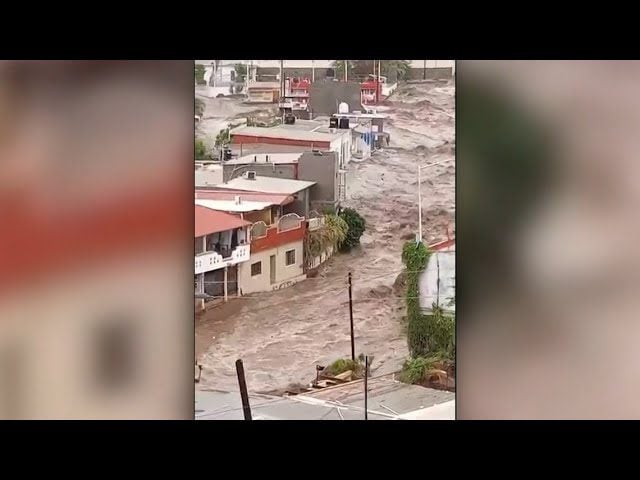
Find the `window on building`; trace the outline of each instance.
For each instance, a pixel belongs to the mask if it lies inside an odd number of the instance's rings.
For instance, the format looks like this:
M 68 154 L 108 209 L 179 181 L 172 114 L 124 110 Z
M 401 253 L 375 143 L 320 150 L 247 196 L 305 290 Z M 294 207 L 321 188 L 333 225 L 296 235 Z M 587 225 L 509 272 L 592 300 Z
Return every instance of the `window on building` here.
M 290 250 L 286 251 L 286 265 L 289 266 L 295 264 L 295 249 Z
M 261 261 L 259 262 L 253 263 L 251 266 L 251 276 L 256 276 L 261 274 L 261 265 L 262 265 Z

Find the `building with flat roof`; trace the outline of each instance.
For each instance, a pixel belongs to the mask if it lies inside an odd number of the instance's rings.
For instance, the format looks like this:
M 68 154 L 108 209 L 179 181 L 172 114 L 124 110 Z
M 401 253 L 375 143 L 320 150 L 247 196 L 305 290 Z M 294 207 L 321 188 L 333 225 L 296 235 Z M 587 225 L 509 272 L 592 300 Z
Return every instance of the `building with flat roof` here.
M 247 88 L 247 96 L 246 103 L 275 103 L 279 101 L 281 88 L 279 82 L 250 82 Z
M 294 195 L 284 194 L 276 194 L 254 193 L 237 189 L 223 190 L 214 191 L 196 191 L 196 204 L 201 207 L 215 209 L 247 222 L 251 227 L 249 231 L 250 245 L 250 258 L 248 263 L 239 265 L 237 272 L 239 295 L 284 288 L 306 278 L 304 263 L 304 252 L 303 243 L 307 227 L 307 219 L 289 210 L 295 202 Z M 290 190 L 298 190 L 301 186 L 297 185 Z
M 240 127 L 230 132 L 232 144 L 241 149 L 246 145 L 257 144 L 280 145 L 303 147 L 315 150 L 333 151 L 337 153 L 340 168 L 345 168 L 351 159 L 352 135 L 350 129 L 329 129 L 329 126 L 318 122 L 307 120 L 298 120 L 292 125 L 280 125 L 272 127 Z
M 294 153 L 255 153 L 232 159 L 222 164 L 224 180 L 230 180 L 251 171 L 256 173 L 258 177 L 270 177 L 299 180 L 315 182 L 310 191 L 310 203 L 311 209 L 321 212 L 327 206 L 337 207 L 340 201 L 346 197 L 346 176 L 339 166 L 336 153 L 328 151 L 320 152 L 305 151 Z
M 316 182 L 278 178 L 255 175 L 250 175 L 250 172 L 246 172 L 243 176 L 234 178 L 225 183 L 218 185 L 218 189 L 228 189 L 252 192 L 259 192 L 280 194 L 293 196 L 295 200 L 286 209 L 286 213 L 295 213 L 304 217 L 308 216 L 310 209 L 310 189 Z

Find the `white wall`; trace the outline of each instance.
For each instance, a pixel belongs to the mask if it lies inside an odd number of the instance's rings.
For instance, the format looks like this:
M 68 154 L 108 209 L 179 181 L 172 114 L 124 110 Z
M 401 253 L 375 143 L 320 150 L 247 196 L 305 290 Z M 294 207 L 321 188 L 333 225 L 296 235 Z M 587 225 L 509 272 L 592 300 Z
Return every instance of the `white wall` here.
M 286 245 L 256 253 L 252 253 L 249 261 L 242 263 L 238 265 L 239 287 L 243 294 L 276 290 L 283 282 L 294 282 L 305 278 L 303 267 L 303 245 L 302 241 L 297 241 Z M 270 255 L 276 255 L 276 282 L 272 285 L 270 281 Z M 286 266 L 286 251 L 292 249 L 296 251 L 296 261 L 294 265 Z M 252 277 L 251 274 L 251 264 L 262 261 L 262 274 Z
M 345 130 L 345 134 L 330 143 L 330 151 L 338 152 L 339 157 L 343 152 L 344 156 L 339 163 L 339 168 L 345 168 L 351 160 L 352 136 L 351 130 Z M 344 152 L 342 150 L 344 144 Z
M 455 60 L 426 60 L 426 68 L 451 68 L 455 70 Z M 410 66 L 413 68 L 425 68 L 425 60 L 410 60 Z

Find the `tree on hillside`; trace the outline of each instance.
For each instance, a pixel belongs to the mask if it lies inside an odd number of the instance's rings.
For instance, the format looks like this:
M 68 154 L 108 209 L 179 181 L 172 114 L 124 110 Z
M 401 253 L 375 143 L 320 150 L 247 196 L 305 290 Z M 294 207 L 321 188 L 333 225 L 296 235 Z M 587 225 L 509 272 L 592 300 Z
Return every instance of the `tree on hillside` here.
M 410 68 L 410 64 L 408 60 L 380 60 L 381 75 L 387 77 L 392 81 L 406 79 Z M 374 60 L 351 60 L 347 62 L 349 68 L 348 73 L 348 78 L 362 77 L 374 74 Z M 339 80 L 344 78 L 345 60 L 335 60 L 332 65 L 336 71 L 336 76 Z M 375 67 L 377 72 L 377 60 Z

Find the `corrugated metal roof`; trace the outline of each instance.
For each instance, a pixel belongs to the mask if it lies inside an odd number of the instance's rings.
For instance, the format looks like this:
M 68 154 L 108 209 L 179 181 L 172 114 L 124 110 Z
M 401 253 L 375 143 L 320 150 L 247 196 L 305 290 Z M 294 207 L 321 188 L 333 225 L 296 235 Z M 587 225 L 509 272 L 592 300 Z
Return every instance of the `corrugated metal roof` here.
M 240 177 L 231 180 L 225 184 L 218 185 L 217 188 L 225 188 L 257 192 L 276 193 L 292 195 L 312 186 L 316 184 L 316 182 L 297 180 L 277 178 L 261 176 L 256 176 L 254 180 L 249 180 L 248 178 Z
M 195 204 L 195 237 L 198 237 L 209 234 L 233 229 L 250 225 L 252 224 L 234 215 L 200 206 Z

